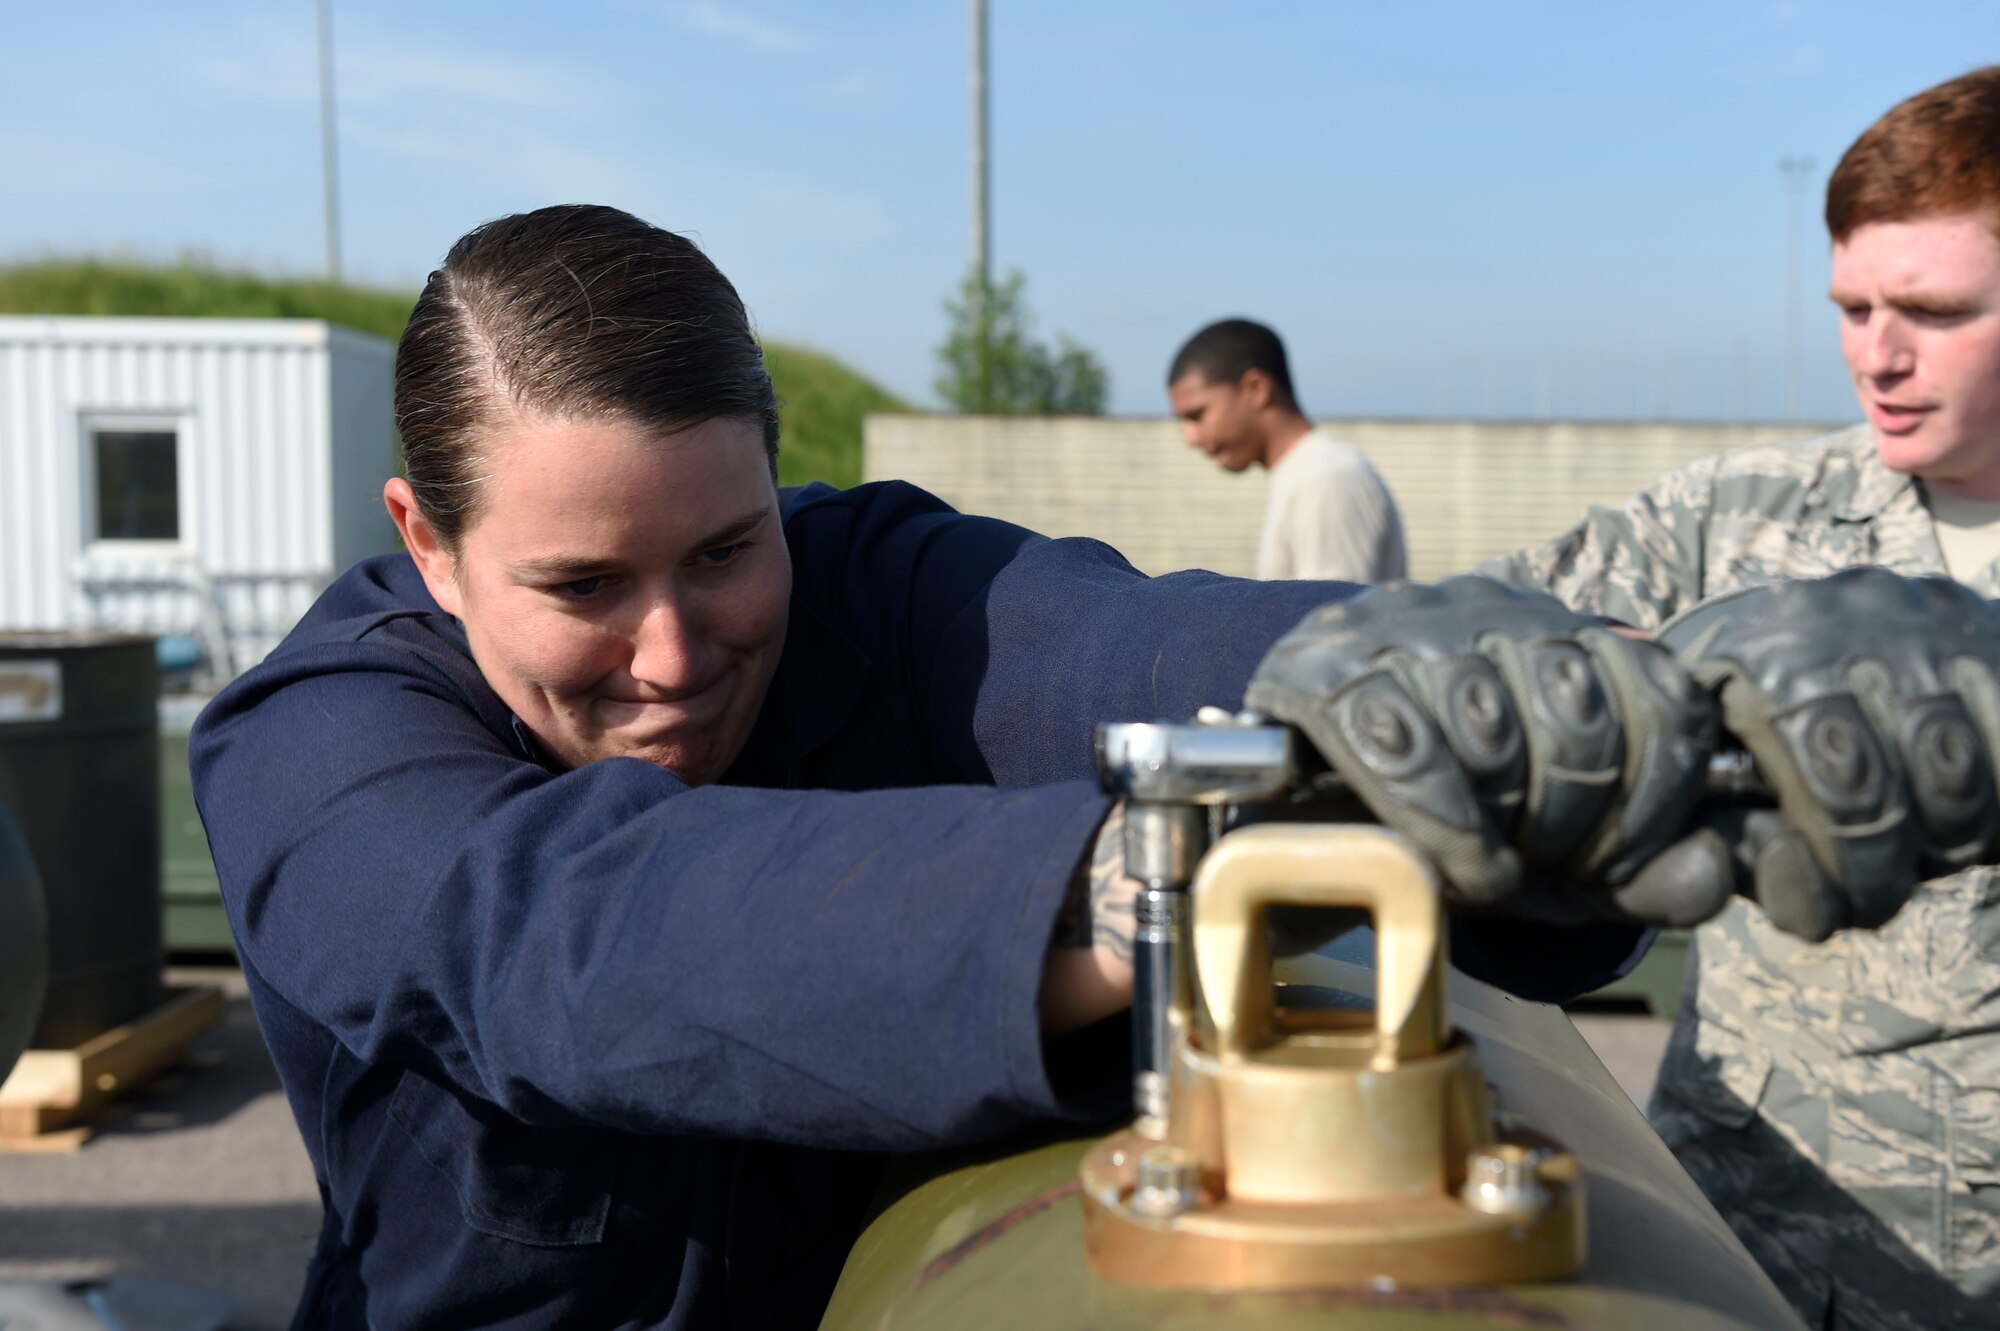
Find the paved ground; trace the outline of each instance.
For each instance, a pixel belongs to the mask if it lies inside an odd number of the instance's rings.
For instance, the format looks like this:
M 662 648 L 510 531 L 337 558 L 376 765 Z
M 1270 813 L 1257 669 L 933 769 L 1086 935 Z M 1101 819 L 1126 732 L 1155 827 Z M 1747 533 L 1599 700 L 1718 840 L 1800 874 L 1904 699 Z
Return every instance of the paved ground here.
M 198 1285 L 232 1295 L 240 1308 L 232 1327 L 253 1331 L 287 1327 L 317 1231 L 320 1207 L 307 1158 L 254 1021 L 236 970 L 172 971 L 172 981 L 222 983 L 230 996 L 224 1023 L 198 1040 L 188 1065 L 135 1095 L 80 1151 L 69 1155 L 0 1155 L 0 1277 L 71 1278 L 140 1275 Z
M 237 1331 L 276 1331 L 288 1324 L 317 1230 L 319 1203 L 308 1163 L 235 970 L 173 971 L 173 981 L 223 984 L 230 997 L 224 1024 L 200 1039 L 187 1066 L 134 1096 L 79 1152 L 70 1155 L 0 1156 L 0 1277 L 71 1279 L 117 1274 L 175 1280 L 226 1293 L 238 1301 Z M 1577 1014 L 1576 1024 L 1629 1094 L 1643 1105 L 1665 1042 L 1667 1023 L 1644 1016 Z
M 1572 1021 L 1605 1066 L 1628 1094 L 1643 1110 L 1650 1096 L 1671 1027 L 1670 1021 L 1645 1015 L 1593 1012 L 1571 1012 Z

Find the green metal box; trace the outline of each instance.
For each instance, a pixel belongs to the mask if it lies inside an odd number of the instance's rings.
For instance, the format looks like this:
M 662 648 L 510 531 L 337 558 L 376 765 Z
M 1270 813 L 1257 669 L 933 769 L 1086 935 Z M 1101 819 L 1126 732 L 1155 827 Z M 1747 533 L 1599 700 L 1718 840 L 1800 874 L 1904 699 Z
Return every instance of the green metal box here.
M 195 718 L 209 699 L 204 696 L 162 698 L 159 709 L 160 746 L 162 926 L 165 950 L 171 954 L 233 952 L 233 938 L 222 906 L 219 885 L 202 824 L 196 810 L 188 767 L 188 735 Z

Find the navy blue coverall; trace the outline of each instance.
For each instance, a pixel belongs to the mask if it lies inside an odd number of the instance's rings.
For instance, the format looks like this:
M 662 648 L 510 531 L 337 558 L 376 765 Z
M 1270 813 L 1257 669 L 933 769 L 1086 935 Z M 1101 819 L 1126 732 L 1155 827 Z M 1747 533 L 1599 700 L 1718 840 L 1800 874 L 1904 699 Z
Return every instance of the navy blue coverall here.
M 786 646 L 752 739 L 724 782 L 698 789 L 636 758 L 558 770 L 483 680 L 460 625 L 435 604 L 406 555 L 369 560 L 337 581 L 283 644 L 206 709 L 190 743 L 195 786 L 252 997 L 318 1177 L 327 1213 L 297 1327 L 779 1327 L 814 1323 L 851 1241 L 880 1154 L 992 1138 L 1040 1119 L 1102 1116 L 1123 1106 L 1130 1070 L 1120 1021 L 1045 1043 L 1036 994 L 1057 908 L 1108 807 L 1091 780 L 1091 729 L 1101 720 L 1186 719 L 1202 704 L 1235 705 L 1266 645 L 1341 586 L 1139 574 L 1107 547 L 958 514 L 916 488 L 892 484 L 786 493 L 785 529 L 795 571 Z M 1531 929 L 1492 919 L 1456 929 L 1457 964 L 1529 996 L 1564 996 L 1606 979 L 1635 955 L 1636 928 Z

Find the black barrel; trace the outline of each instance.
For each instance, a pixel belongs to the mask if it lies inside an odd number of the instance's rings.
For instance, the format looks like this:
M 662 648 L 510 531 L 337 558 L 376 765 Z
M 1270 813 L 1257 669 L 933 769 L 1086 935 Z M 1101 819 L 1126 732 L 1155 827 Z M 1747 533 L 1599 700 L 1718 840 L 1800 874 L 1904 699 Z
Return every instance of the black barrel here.
M 32 1043 L 41 1048 L 70 1048 L 152 1009 L 162 1001 L 158 738 L 158 666 L 150 636 L 65 631 L 0 633 L 0 802 L 12 810 L 41 874 L 48 915 L 49 986 Z
M 27 1047 L 42 1004 L 47 968 L 46 942 L 47 926 L 44 899 L 37 869 L 25 841 L 4 803 L 0 803 L 0 1082 L 4 1082 L 19 1054 Z

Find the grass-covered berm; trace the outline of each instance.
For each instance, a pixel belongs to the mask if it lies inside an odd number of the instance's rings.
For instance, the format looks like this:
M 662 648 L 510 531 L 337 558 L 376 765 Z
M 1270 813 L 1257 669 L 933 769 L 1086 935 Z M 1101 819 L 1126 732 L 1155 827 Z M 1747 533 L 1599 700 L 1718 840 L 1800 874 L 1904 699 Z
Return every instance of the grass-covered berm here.
M 415 299 L 414 293 L 363 288 L 307 279 L 270 278 L 189 260 L 170 265 L 100 258 L 59 258 L 0 267 L 0 313 L 20 314 L 319 319 L 393 340 L 399 337 Z M 781 406 L 780 480 L 787 485 L 822 479 L 842 488 L 860 481 L 862 420 L 868 413 L 908 410 L 894 395 L 824 352 L 768 339 L 763 346 Z

